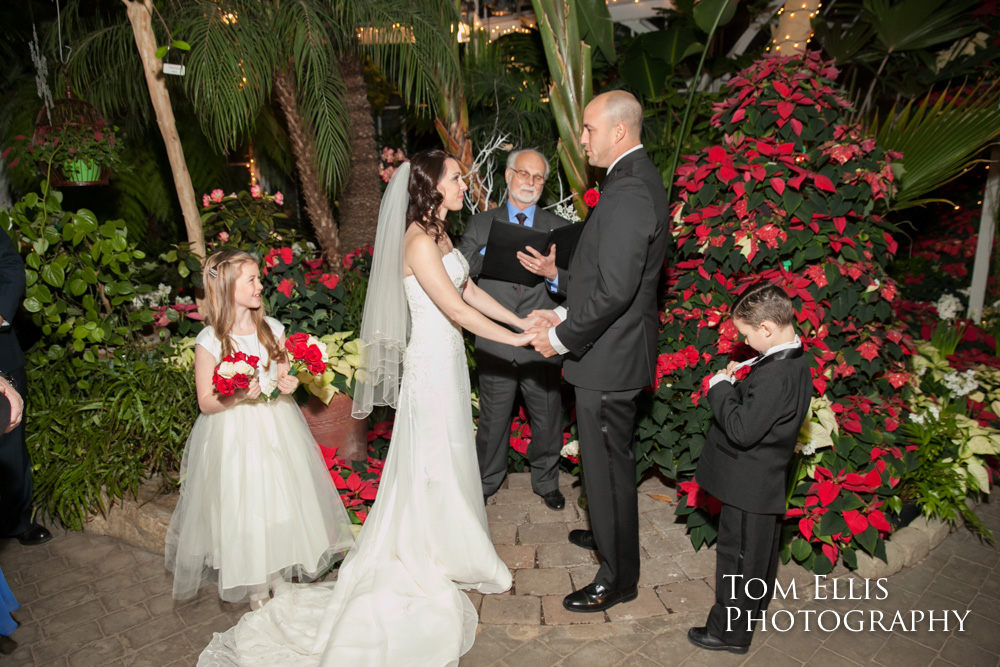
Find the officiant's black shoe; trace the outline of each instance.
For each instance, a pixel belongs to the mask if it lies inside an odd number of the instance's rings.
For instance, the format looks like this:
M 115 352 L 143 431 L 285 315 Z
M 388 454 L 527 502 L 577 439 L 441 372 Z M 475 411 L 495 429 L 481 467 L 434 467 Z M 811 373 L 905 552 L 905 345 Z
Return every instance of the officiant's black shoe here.
M 715 651 L 726 651 L 736 654 L 746 654 L 749 649 L 749 645 L 741 645 L 729 644 L 711 634 L 705 626 L 690 628 L 687 635 L 689 642 L 698 647 L 703 649 Z
M 557 489 L 543 495 L 542 497 L 547 507 L 554 510 L 563 510 L 565 506 L 565 496 Z
M 32 523 L 30 527 L 23 533 L 17 536 L 18 541 L 25 546 L 33 546 L 45 543 L 52 539 L 52 535 L 48 529 L 36 523 Z
M 620 591 L 614 591 L 600 584 L 592 583 L 582 589 L 568 595 L 564 598 L 563 605 L 565 609 L 575 612 L 601 612 L 619 603 L 635 600 L 638 594 L 636 586 Z
M 595 539 L 592 530 L 581 530 L 579 529 L 570 531 L 568 538 L 571 543 L 579 547 L 590 550 L 597 550 L 596 540 Z

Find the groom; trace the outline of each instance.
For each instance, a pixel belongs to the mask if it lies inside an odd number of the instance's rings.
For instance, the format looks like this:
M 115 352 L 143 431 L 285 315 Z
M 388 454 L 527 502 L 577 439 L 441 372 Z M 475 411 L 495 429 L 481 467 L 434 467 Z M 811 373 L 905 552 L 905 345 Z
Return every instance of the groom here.
M 568 539 L 579 547 L 598 551 L 604 558 L 593 583 L 565 597 L 563 605 L 572 612 L 598 612 L 638 597 L 639 553 L 636 471 L 633 434 L 637 394 L 655 381 L 656 346 L 659 326 L 657 303 L 659 276 L 671 240 L 668 225 L 668 202 L 661 176 L 639 142 L 643 110 L 637 100 L 627 92 L 615 91 L 596 96 L 585 108 L 581 141 L 592 166 L 607 168 L 598 203 L 591 209 L 567 270 L 559 270 L 557 289 L 566 295 L 565 308 L 536 313 L 554 325 L 531 343 L 543 356 L 564 355 L 564 378 L 575 387 L 577 417 L 591 530 L 572 530 Z M 529 266 L 539 258 L 527 258 Z

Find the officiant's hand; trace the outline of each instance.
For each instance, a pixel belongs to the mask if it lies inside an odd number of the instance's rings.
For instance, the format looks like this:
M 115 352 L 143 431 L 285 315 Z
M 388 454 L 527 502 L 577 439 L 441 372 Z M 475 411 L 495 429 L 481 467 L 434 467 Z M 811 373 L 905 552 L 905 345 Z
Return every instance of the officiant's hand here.
M 560 324 L 562 320 L 555 312 L 554 310 L 548 309 L 540 309 L 530 312 L 526 318 L 526 319 L 532 321 L 532 326 L 556 326 Z M 544 321 L 545 325 L 542 324 Z
M 552 244 L 547 255 L 543 255 L 530 246 L 526 246 L 527 253 L 521 251 L 517 252 L 517 257 L 523 267 L 530 272 L 543 277 L 549 280 L 555 280 L 558 275 L 558 270 L 555 264 L 556 246 Z
M 544 357 L 548 358 L 556 355 L 557 353 L 550 342 L 548 334 L 548 327 L 540 328 L 530 329 L 528 333 L 537 333 L 532 343 L 533 348 Z
M 280 377 L 277 382 L 277 387 L 282 394 L 292 394 L 299 385 L 299 381 L 298 377 L 286 373 Z

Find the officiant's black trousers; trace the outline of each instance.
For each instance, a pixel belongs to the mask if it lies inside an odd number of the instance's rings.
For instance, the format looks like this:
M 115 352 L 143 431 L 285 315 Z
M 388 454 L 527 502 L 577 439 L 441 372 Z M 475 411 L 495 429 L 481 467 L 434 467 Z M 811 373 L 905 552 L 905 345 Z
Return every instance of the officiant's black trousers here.
M 601 391 L 577 387 L 575 391 L 584 485 L 590 522 L 599 552 L 604 559 L 594 581 L 613 590 L 625 590 L 635 586 L 639 578 L 639 550 L 635 447 L 633 436 L 636 407 L 635 400 L 641 389 L 621 391 Z
M 749 513 L 724 503 L 720 515 L 717 547 L 716 586 L 716 603 L 711 609 L 706 627 L 712 635 L 730 644 L 745 646 L 751 643 L 755 623 L 748 628 L 748 618 L 760 619 L 771 599 L 779 558 L 779 541 L 781 530 L 781 515 Z M 766 582 L 766 588 L 758 581 L 749 582 L 752 578 Z

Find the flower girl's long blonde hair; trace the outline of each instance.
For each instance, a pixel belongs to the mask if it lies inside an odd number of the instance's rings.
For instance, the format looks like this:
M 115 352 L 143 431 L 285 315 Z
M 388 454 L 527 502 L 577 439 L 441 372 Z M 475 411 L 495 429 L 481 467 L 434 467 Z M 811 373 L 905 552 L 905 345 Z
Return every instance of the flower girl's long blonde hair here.
M 251 254 L 238 250 L 229 249 L 213 253 L 206 262 L 203 272 L 203 282 L 206 296 L 204 308 L 207 323 L 213 327 L 216 335 L 222 346 L 222 357 L 234 353 L 236 348 L 230 335 L 235 319 L 235 302 L 234 285 L 240 274 L 244 265 L 251 264 L 260 269 L 257 261 Z M 260 308 L 250 311 L 260 343 L 268 351 L 269 359 L 266 368 L 270 366 L 270 361 L 284 362 L 287 356 L 264 319 L 265 311 L 263 304 Z

